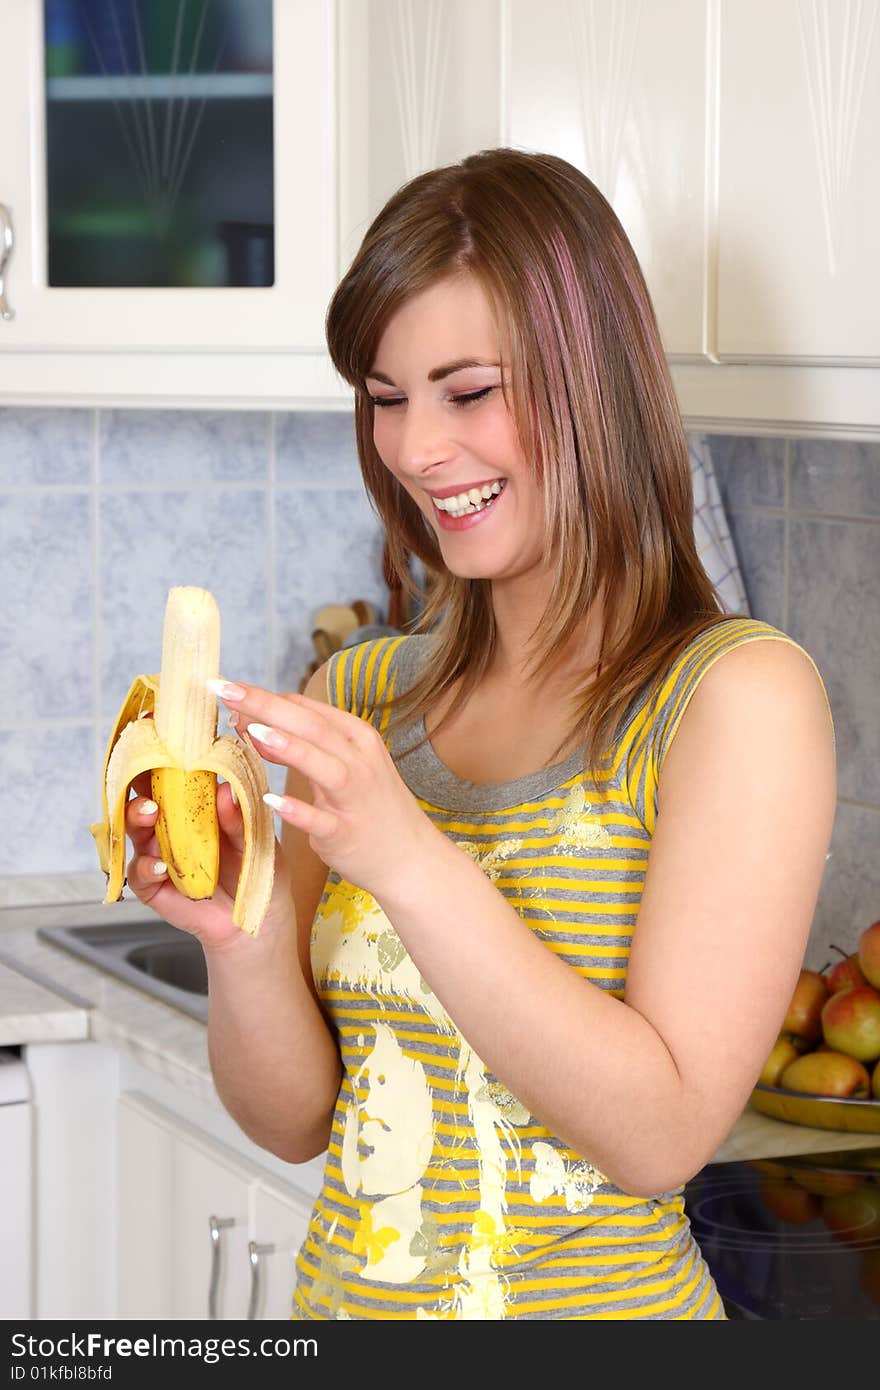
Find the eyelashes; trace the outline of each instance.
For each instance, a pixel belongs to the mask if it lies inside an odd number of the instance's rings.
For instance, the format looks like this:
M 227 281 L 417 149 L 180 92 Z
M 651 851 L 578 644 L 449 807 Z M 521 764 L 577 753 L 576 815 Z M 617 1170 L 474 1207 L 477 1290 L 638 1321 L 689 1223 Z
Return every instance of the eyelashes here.
M 449 398 L 452 404 L 460 408 L 487 397 L 497 387 L 491 386 L 478 391 Z M 380 398 L 369 396 L 370 401 L 376 406 L 385 409 L 403 404 L 403 399 Z

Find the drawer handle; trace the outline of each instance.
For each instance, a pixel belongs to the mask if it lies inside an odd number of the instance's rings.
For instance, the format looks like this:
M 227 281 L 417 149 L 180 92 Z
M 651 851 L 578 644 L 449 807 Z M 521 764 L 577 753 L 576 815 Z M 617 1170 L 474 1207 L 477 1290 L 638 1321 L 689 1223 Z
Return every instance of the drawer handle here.
M 218 1320 L 217 1305 L 217 1297 L 222 1271 L 222 1231 L 235 1225 L 235 1218 L 221 1218 L 211 1215 L 209 1219 L 211 1243 L 212 1243 L 210 1280 L 208 1299 L 208 1320 Z
M 250 1296 L 246 1318 L 253 1321 L 256 1317 L 256 1313 L 260 1298 L 261 1255 L 273 1253 L 276 1247 L 272 1244 L 258 1244 L 251 1240 L 248 1245 L 248 1252 L 251 1268 L 251 1275 Z
M 6 296 L 4 274 L 6 265 L 14 247 L 14 238 L 11 215 L 9 209 L 4 205 L 0 203 L 0 318 L 7 321 L 12 319 L 15 315 L 9 304 Z

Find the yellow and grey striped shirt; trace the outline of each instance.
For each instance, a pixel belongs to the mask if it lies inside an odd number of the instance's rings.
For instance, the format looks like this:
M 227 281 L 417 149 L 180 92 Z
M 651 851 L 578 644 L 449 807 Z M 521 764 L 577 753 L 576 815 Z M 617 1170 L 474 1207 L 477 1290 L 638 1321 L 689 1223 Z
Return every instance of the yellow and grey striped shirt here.
M 316 986 L 340 1041 L 343 1071 L 321 1190 L 297 1262 L 294 1319 L 723 1319 L 723 1304 L 687 1221 L 682 1188 L 637 1198 L 622 1191 L 539 1122 L 483 1064 L 422 978 L 390 922 L 371 895 L 330 871 L 314 920 L 310 952 Z M 684 710 L 702 676 L 722 654 L 743 642 L 768 638 L 798 644 L 765 622 L 735 616 L 692 639 L 665 676 L 631 702 L 605 770 L 596 780 L 586 778 L 582 753 L 514 781 L 481 785 L 460 779 L 440 761 L 429 743 L 408 752 L 425 733 L 423 720 L 391 737 L 382 698 L 407 688 L 430 655 L 431 634 L 374 639 L 335 654 L 327 672 L 330 702 L 379 726 L 405 782 L 435 825 L 476 861 L 546 948 L 595 985 L 622 999 L 657 810 L 657 788 L 663 762 Z

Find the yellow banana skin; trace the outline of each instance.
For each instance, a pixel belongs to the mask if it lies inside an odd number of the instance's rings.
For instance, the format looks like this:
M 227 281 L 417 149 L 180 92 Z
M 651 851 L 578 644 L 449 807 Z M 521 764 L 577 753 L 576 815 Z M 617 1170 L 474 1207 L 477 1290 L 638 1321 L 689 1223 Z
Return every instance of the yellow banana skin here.
M 126 808 L 134 780 L 149 770 L 152 797 L 159 807 L 155 836 L 172 884 L 189 899 L 210 898 L 219 885 L 220 832 L 216 807 L 218 776 L 229 782 L 242 814 L 244 843 L 231 920 L 245 933 L 256 937 L 271 900 L 277 848 L 272 813 L 261 797 L 269 789 L 264 762 L 253 747 L 229 734 L 217 735 L 218 709 L 204 682 L 219 675 L 220 617 L 211 591 L 190 586 L 170 589 L 166 605 L 161 673 L 136 676 L 120 707 L 106 747 L 102 792 L 102 818 L 89 826 L 107 882 L 106 904 L 120 900 L 125 886 Z
M 159 808 L 155 828 L 160 854 L 167 866 L 169 877 L 177 889 L 190 899 L 211 898 L 217 886 L 220 860 L 219 825 L 216 807 L 217 776 L 206 770 L 187 772 L 177 766 L 151 769 L 151 795 Z

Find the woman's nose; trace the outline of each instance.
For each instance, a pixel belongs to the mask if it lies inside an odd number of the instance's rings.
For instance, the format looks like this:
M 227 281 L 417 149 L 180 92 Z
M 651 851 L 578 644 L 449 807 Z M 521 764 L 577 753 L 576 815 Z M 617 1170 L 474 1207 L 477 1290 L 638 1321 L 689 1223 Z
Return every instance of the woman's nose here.
M 405 409 L 399 441 L 399 462 L 410 471 L 416 473 L 446 460 L 453 450 L 448 428 L 448 422 L 436 406 L 429 403 L 420 404 L 408 402 Z

